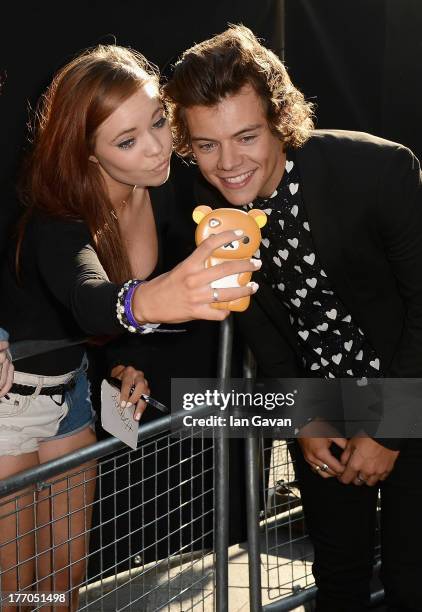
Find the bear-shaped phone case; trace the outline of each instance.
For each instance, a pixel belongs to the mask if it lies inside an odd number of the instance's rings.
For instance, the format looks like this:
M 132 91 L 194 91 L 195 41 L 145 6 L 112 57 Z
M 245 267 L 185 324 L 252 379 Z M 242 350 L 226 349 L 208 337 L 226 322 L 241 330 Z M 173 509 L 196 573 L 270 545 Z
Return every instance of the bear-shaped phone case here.
M 196 244 L 198 245 L 211 235 L 226 231 L 240 229 L 245 233 L 237 239 L 216 249 L 205 263 L 207 268 L 233 259 L 250 259 L 258 249 L 261 241 L 261 233 L 260 228 L 266 224 L 267 218 L 263 211 L 256 209 L 252 209 L 247 212 L 238 209 L 224 208 L 213 209 L 205 205 L 198 205 L 193 212 L 193 219 L 198 225 L 195 235 Z M 211 283 L 212 289 L 245 286 L 251 279 L 252 272 L 245 272 L 224 277 Z M 250 305 L 250 295 L 228 302 L 216 302 L 212 304 L 213 308 L 242 312 Z

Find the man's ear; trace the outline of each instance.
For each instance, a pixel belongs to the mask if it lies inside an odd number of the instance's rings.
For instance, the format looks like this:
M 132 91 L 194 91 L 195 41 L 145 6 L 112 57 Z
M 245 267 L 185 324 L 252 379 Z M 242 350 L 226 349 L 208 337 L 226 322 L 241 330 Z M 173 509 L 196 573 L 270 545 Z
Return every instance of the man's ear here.
M 259 228 L 262 228 L 267 222 L 267 216 L 262 210 L 256 209 L 250 209 L 252 210 L 248 211 L 248 215 L 252 216 L 256 222 Z
M 95 155 L 91 154 L 89 157 L 89 161 L 90 161 L 97 164 L 99 163 L 97 157 L 96 159 Z
M 195 223 L 199 224 L 205 216 L 211 212 L 212 212 L 212 208 L 206 205 L 198 205 L 194 210 L 192 214 L 192 217 L 195 222 Z

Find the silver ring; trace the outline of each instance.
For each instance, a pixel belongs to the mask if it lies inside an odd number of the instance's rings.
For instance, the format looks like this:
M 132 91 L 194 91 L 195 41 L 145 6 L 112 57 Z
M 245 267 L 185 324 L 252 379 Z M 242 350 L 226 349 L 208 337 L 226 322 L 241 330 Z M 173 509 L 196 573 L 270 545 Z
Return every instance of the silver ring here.
M 326 472 L 329 470 L 329 466 L 325 463 L 323 463 L 320 467 L 321 471 Z
M 322 469 L 321 466 L 317 465 L 314 466 L 314 471 L 317 472 L 318 472 Z
M 213 289 L 213 295 L 212 293 L 213 300 L 214 302 L 218 302 L 219 300 L 219 295 L 217 289 Z
M 367 481 L 366 480 L 362 478 L 360 477 L 362 476 L 357 475 L 357 477 L 356 477 L 358 481 L 363 483 Z

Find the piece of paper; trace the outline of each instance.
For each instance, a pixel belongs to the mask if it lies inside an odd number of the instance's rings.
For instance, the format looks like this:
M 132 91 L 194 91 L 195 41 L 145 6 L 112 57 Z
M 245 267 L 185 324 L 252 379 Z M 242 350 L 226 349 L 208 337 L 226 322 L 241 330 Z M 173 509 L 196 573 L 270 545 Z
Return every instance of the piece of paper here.
M 111 385 L 104 379 L 101 388 L 101 422 L 104 429 L 133 449 L 137 449 L 137 443 L 139 423 L 133 419 L 134 408 L 132 405 L 129 409 L 120 407 L 120 390 Z

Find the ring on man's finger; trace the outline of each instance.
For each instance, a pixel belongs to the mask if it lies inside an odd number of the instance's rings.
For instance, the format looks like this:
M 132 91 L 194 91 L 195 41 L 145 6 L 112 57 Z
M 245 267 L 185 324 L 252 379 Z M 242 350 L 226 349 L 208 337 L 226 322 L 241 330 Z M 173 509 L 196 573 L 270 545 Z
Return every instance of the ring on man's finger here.
M 367 481 L 359 475 L 356 476 L 358 477 L 356 477 L 359 482 L 364 483 Z
M 219 300 L 219 294 L 217 289 L 213 289 L 212 297 L 214 302 L 218 302 Z
M 320 467 L 321 471 L 326 472 L 329 470 L 329 466 L 325 463 L 323 463 Z
M 314 465 L 313 468 L 312 468 L 315 473 L 319 472 L 320 470 L 321 472 L 321 466 L 317 465 Z

